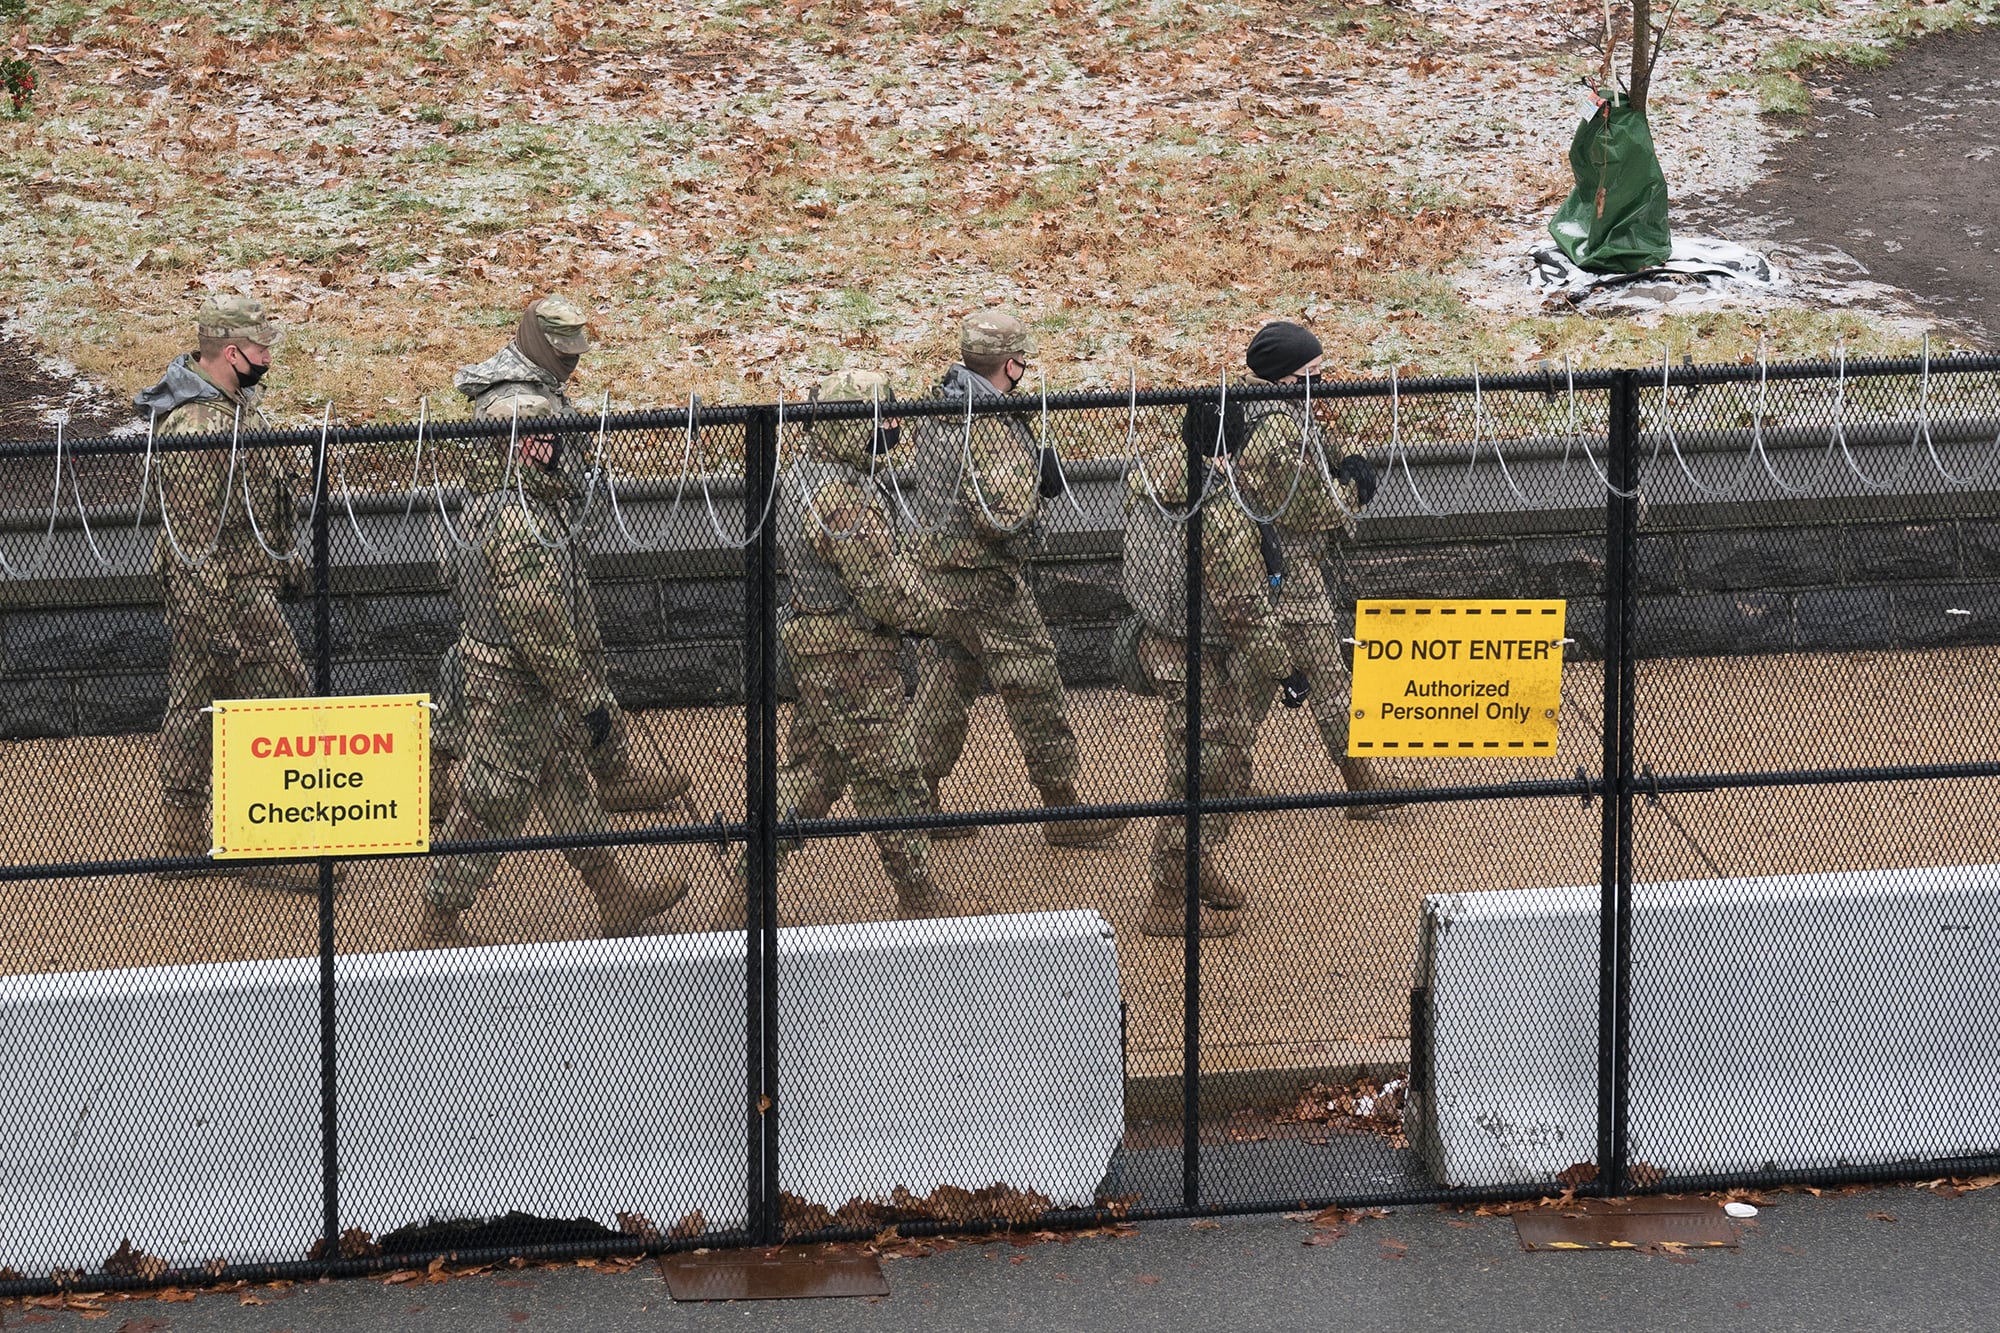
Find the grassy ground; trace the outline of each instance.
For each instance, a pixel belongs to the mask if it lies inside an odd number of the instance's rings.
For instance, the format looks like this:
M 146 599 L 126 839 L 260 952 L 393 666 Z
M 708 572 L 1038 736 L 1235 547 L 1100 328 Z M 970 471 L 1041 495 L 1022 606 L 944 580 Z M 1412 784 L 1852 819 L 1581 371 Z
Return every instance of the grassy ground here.
M 1428 894 L 1598 882 L 1601 811 L 1569 798 L 1412 805 L 1381 821 L 1353 822 L 1325 812 L 1242 818 L 1219 861 L 1254 896 L 1238 935 L 1205 945 L 1205 1068 L 1325 1066 L 1393 1049 L 1407 1035 L 1408 993 L 1421 901 Z M 1638 758 L 1667 774 L 1963 761 L 1986 756 L 1988 734 L 1956 701 L 1994 697 L 2000 668 L 1985 651 L 1675 660 L 1642 665 Z M 2000 858 L 1990 782 L 1865 784 L 1676 796 L 1638 809 L 1637 875 L 1652 880 L 1992 862 Z M 316 941 L 313 899 L 208 878 L 161 885 L 142 877 L 0 885 L 0 975 L 311 954 Z M 1151 829 L 1134 826 L 1106 849 L 1050 849 L 1025 825 L 935 845 L 936 875 L 955 911 L 975 914 L 1092 907 L 1116 928 L 1134 1076 L 1179 1068 L 1182 944 L 1138 934 Z M 0 861 L 14 864 L 148 855 L 155 843 L 152 736 L 24 742 L 0 746 L 0 782 L 47 814 L 0 828 Z M 1162 784 L 1157 701 L 1093 689 L 1072 694 L 1088 799 L 1157 799 Z M 552 853 L 511 856 L 467 922 L 483 942 L 575 939 L 596 933 L 582 884 Z M 790 859 L 779 886 L 787 924 L 886 920 L 895 904 L 871 846 L 855 839 L 813 845 Z M 1559 754 L 1543 761 L 1403 760 L 1400 780 L 1423 786 L 1552 778 L 1601 769 L 1600 676 L 1593 663 L 1568 667 Z M 404 946 L 425 868 L 421 859 L 352 864 L 338 907 L 338 948 L 368 953 Z M 695 775 L 702 811 L 741 809 L 741 712 L 709 708 L 650 719 Z M 996 700 L 980 700 L 965 758 L 944 788 L 946 807 L 966 810 L 1034 801 Z M 1303 715 L 1277 711 L 1265 725 L 1257 756 L 1256 786 L 1266 792 L 1338 790 L 1339 782 Z M 635 873 L 689 873 L 692 893 L 659 923 L 666 929 L 709 929 L 729 888 L 723 862 L 709 849 L 624 853 Z
M 523 299 L 559 287 L 592 306 L 600 345 L 581 387 L 627 402 L 768 395 L 843 362 L 890 363 L 915 383 L 950 356 L 958 317 L 997 301 L 1031 315 L 1044 342 L 1040 362 L 1054 387 L 1182 381 L 1234 366 L 1245 335 L 1268 317 L 1304 318 L 1322 333 L 1343 372 L 1509 366 L 1574 352 L 1586 363 L 1652 360 L 1661 338 L 1734 360 L 1768 332 L 1779 354 L 1820 354 L 1837 334 L 1857 351 L 1898 345 L 1864 316 L 1808 310 L 1633 323 L 1481 313 L 1452 286 L 1451 266 L 1552 210 L 1569 184 L 1563 154 L 1581 108 L 1574 84 L 1596 66 L 1594 6 L 1498 3 L 1191 4 L 1178 0 L 790 0 L 676 0 L 647 6 L 255 0 L 220 9 L 164 0 L 37 5 L 28 30 L 47 80 L 33 118 L 0 122 L 0 301 L 51 350 L 120 388 L 138 387 L 187 342 L 188 311 L 205 288 L 261 291 L 299 331 L 281 359 L 273 399 L 296 418 L 330 397 L 344 418 L 403 415 L 505 339 Z M 1674 190 L 1703 193 L 1746 185 L 1802 70 L 1828 58 L 1871 58 L 1903 38 L 1991 11 L 2000 0 L 1707 1 L 1684 6 L 1656 88 L 1653 116 Z

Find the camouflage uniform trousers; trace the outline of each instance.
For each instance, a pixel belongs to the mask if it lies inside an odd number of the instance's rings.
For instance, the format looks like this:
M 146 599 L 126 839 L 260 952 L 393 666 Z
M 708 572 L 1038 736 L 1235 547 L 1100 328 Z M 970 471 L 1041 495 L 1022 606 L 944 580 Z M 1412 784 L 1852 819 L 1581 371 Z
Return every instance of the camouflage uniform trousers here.
M 1329 620 L 1284 620 L 1281 635 L 1295 665 L 1307 675 L 1311 690 L 1307 704 L 1327 756 L 1337 767 L 1347 763 L 1351 698 L 1351 675 L 1342 651 L 1340 628 Z M 1253 737 L 1262 725 L 1276 696 L 1273 692 L 1255 699 L 1251 724 Z
M 470 720 L 466 694 L 466 665 L 459 646 L 454 642 L 441 658 L 433 695 L 434 709 L 430 734 L 430 746 L 433 771 L 463 758 L 467 753 Z M 596 780 L 613 780 L 625 773 L 630 765 L 629 736 L 619 735 L 612 741 L 589 752 L 585 757 L 585 765 Z
M 926 791 L 903 720 L 904 702 L 896 639 L 885 636 L 879 644 L 853 650 L 807 653 L 797 619 L 785 625 L 787 644 L 799 689 L 787 741 L 788 760 L 777 776 L 779 820 L 823 818 L 844 792 L 851 788 L 855 810 L 861 817 L 921 814 L 926 808 Z M 921 831 L 870 835 L 890 881 L 902 890 L 928 881 L 929 837 Z M 791 848 L 780 840 L 780 867 Z
M 1273 681 L 1252 678 L 1239 655 L 1222 644 L 1204 644 L 1201 649 L 1201 770 L 1203 798 L 1241 797 L 1250 791 L 1257 723 L 1278 689 Z M 1186 798 L 1187 684 L 1186 644 L 1147 630 L 1139 640 L 1139 660 L 1163 701 L 1163 734 L 1167 775 L 1165 800 L 1182 800 Z M 1185 819 L 1162 818 L 1156 822 L 1152 856 L 1155 873 L 1180 875 L 1186 846 Z M 1219 813 L 1200 816 L 1201 841 L 1205 856 L 1219 849 L 1231 835 L 1232 815 Z
M 1054 641 L 1019 570 L 1005 566 L 925 571 L 945 607 L 910 710 L 912 743 L 926 781 L 933 784 L 952 771 L 962 753 L 969 724 L 969 710 L 984 677 L 992 679 L 1020 748 L 1032 783 L 1044 794 L 1072 786 L 1078 769 L 1078 744 L 1067 717 L 1065 691 L 1057 669 Z
M 1281 634 L 1293 663 L 1307 675 L 1311 690 L 1307 703 L 1328 758 L 1337 768 L 1347 764 L 1352 674 L 1321 563 L 1327 555 L 1327 537 L 1319 531 L 1301 531 L 1280 527 L 1278 531 L 1288 570 L 1275 609 L 1282 627 Z M 1272 702 L 1269 697 L 1260 700 L 1254 724 L 1260 728 Z
M 541 809 L 550 834 L 591 834 L 604 832 L 608 823 L 586 772 L 579 734 L 540 681 L 469 660 L 465 664 L 466 749 L 457 797 L 444 836 L 453 841 L 517 836 L 533 807 Z M 497 873 L 503 854 L 488 852 L 434 858 L 425 891 L 430 903 L 449 910 L 468 910 Z M 607 848 L 564 849 L 564 860 L 586 877 L 611 863 L 614 854 Z
M 160 783 L 164 805 L 195 809 L 205 806 L 209 796 L 212 732 L 210 716 L 201 711 L 219 698 L 297 698 L 311 693 L 301 656 L 277 601 L 279 578 L 237 575 L 226 582 L 227 606 L 218 607 L 179 570 L 163 573 L 166 618 L 170 639 L 168 699 L 159 746 Z M 226 622 L 234 648 L 216 647 L 212 627 Z

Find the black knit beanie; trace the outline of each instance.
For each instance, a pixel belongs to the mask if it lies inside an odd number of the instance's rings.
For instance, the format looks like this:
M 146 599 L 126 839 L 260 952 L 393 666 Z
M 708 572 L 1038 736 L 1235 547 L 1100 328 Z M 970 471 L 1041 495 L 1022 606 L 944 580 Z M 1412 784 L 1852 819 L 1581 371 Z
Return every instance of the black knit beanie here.
M 1251 340 L 1246 355 L 1246 363 L 1252 374 L 1262 380 L 1275 383 L 1294 373 L 1323 352 L 1322 344 L 1311 332 L 1298 324 L 1278 321 L 1264 325 Z

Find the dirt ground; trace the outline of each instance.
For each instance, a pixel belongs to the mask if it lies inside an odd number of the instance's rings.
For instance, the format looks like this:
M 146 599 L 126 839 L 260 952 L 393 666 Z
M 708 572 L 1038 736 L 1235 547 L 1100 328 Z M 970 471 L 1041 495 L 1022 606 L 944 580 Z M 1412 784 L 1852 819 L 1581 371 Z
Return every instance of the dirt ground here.
M 0 442 L 49 440 L 54 435 L 56 419 L 63 420 L 67 438 L 101 438 L 135 420 L 130 406 L 106 389 L 87 380 L 50 369 L 38 356 L 33 344 L 0 328 Z M 55 479 L 49 461 L 0 461 L 0 515 L 28 514 L 46 517 Z M 136 491 L 137 471 L 130 459 L 85 458 L 66 468 L 88 504 L 131 503 Z M 75 493 L 66 480 L 63 504 L 73 505 Z
M 1329 811 L 1241 818 L 1220 859 L 1255 898 L 1237 935 L 1205 944 L 1204 1067 L 1214 1070 L 1336 1063 L 1402 1040 L 1420 904 L 1428 893 L 1597 883 L 1601 812 L 1574 799 L 1504 799 L 1409 806 L 1380 821 L 1350 822 Z M 1665 774 L 1990 759 L 1992 727 L 1960 701 L 2000 696 L 2000 665 L 1988 649 L 1936 653 L 1689 660 L 1645 664 L 1638 758 Z M 1638 874 L 1647 879 L 2000 861 L 1992 782 L 1851 785 L 1674 796 L 1639 809 Z M 0 885 L 0 974 L 311 954 L 316 936 L 313 900 L 214 878 L 163 884 L 132 876 Z M 1050 849 L 1026 826 L 984 829 L 976 839 L 936 844 L 936 871 L 955 908 L 968 914 L 1094 907 L 1116 928 L 1134 1075 L 1179 1068 L 1182 945 L 1138 934 L 1150 829 L 1133 827 L 1107 849 Z M 0 830 L 0 858 L 11 864 L 148 855 L 156 837 L 153 737 L 131 736 L 0 745 L 0 783 L 20 812 Z M 1157 702 L 1096 689 L 1072 694 L 1091 799 L 1156 799 L 1162 775 Z M 580 884 L 554 854 L 512 856 L 468 923 L 482 941 L 561 940 L 591 936 L 595 923 Z M 1401 780 L 1425 787 L 1538 779 L 1601 771 L 1600 672 L 1583 663 L 1567 669 L 1560 750 L 1554 760 L 1402 760 Z M 895 901 L 865 840 L 813 844 L 791 858 L 780 885 L 785 923 L 887 920 Z M 355 863 L 338 899 L 338 948 L 358 953 L 396 948 L 405 939 L 423 862 Z M 696 774 L 702 811 L 740 811 L 741 714 L 717 708 L 649 717 Z M 982 699 L 964 761 L 944 789 L 950 809 L 1029 804 L 1033 798 L 996 700 Z M 1256 784 L 1262 792 L 1337 790 L 1338 780 L 1303 715 L 1275 711 L 1260 740 Z M 705 930 L 719 913 L 727 879 L 713 849 L 627 850 L 640 873 L 689 873 L 690 897 L 658 922 L 664 930 Z
M 131 421 L 134 412 L 112 394 L 73 376 L 62 375 L 43 366 L 30 342 L 0 330 L 0 441 L 44 439 L 54 433 L 53 413 L 67 413 L 67 431 L 74 436 L 99 437 Z
M 1837 265 L 1844 256 L 1865 278 L 1907 291 L 1927 311 L 1958 326 L 1989 349 L 2000 340 L 2000 166 L 2000 32 L 1988 27 L 1934 37 L 1911 46 L 1886 67 L 1811 79 L 1819 88 L 1805 132 L 1778 148 L 1760 184 L 1713 210 L 1677 203 L 1676 225 L 1754 213 L 1751 228 L 1798 249 L 1809 262 Z M 1741 222 L 1717 223 L 1717 234 L 1742 236 Z

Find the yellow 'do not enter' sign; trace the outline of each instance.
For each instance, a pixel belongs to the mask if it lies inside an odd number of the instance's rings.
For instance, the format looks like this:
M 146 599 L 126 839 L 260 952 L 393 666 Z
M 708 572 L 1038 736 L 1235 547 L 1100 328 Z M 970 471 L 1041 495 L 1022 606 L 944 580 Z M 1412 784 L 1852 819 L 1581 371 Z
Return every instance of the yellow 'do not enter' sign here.
M 402 695 L 217 701 L 212 708 L 212 833 L 216 859 L 292 854 L 352 857 L 423 851 L 429 848 L 428 695 Z
M 1515 756 L 1556 752 L 1566 602 L 1557 600 L 1361 600 L 1356 607 L 1349 755 L 1360 756 L 1415 752 Z

